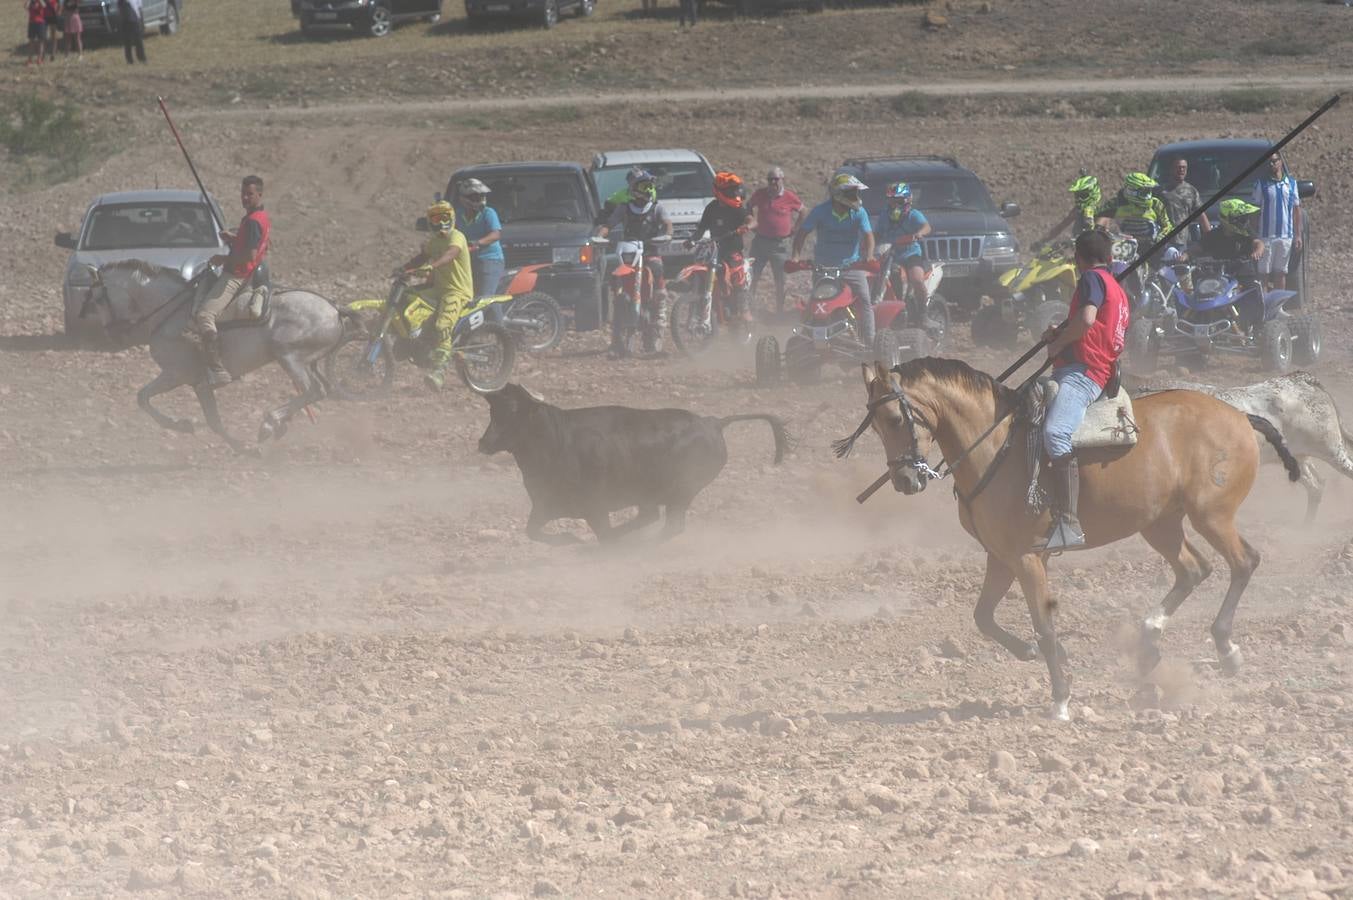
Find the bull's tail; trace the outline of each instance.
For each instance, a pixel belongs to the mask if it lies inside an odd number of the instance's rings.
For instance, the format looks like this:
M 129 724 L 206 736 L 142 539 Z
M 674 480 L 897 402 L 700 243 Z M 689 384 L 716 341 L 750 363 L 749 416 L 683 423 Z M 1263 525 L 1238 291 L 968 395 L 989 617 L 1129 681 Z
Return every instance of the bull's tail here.
M 1280 431 L 1268 420 L 1259 416 L 1247 414 L 1248 419 L 1252 427 L 1269 441 L 1287 470 L 1290 482 L 1299 482 L 1301 475 L 1300 465 L 1294 455 L 1290 452 Z
M 792 449 L 794 442 L 789 433 L 785 422 L 778 417 L 768 414 L 745 414 L 724 417 L 715 421 L 721 432 L 728 425 L 743 421 L 762 420 L 767 422 L 771 427 L 775 444 L 775 451 L 774 462 L 778 464 L 782 462 L 786 452 Z

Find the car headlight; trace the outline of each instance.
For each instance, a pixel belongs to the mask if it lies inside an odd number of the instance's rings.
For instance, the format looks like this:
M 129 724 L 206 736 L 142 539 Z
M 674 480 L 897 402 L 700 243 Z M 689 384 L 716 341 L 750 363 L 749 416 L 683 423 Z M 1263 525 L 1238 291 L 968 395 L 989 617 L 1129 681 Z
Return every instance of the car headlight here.
M 1006 234 L 995 234 L 984 239 L 981 254 L 984 257 L 1003 256 L 1015 253 L 1018 248 L 1017 243 L 1012 235 Z

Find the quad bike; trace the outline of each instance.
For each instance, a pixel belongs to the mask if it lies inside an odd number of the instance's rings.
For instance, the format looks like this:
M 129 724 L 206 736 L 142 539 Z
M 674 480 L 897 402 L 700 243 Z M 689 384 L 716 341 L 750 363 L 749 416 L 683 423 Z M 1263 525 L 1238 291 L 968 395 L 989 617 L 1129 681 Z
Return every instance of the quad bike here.
M 783 353 L 775 336 L 765 336 L 756 343 L 755 367 L 757 384 L 774 384 L 786 373 L 793 382 L 806 383 L 817 380 L 824 365 L 833 363 L 845 368 L 863 362 L 880 361 L 889 366 L 928 354 L 931 339 L 924 328 L 906 328 L 905 303 L 892 299 L 874 305 L 876 329 L 873 345 L 866 345 L 860 339 L 855 325 L 854 295 L 843 276 L 848 268 L 819 266 L 791 261 L 786 264 L 786 273 L 812 269 L 814 281 L 809 300 L 798 305 L 802 319 L 786 340 Z M 877 260 L 853 263 L 848 269 L 878 274 L 881 269 Z
M 1163 266 L 1156 274 L 1155 284 L 1166 289 L 1165 302 L 1144 307 L 1130 324 L 1125 342 L 1125 356 L 1131 370 L 1148 374 L 1158 366 L 1160 355 L 1184 356 L 1201 368 L 1213 352 L 1259 356 L 1267 369 L 1279 374 L 1287 373 L 1294 363 L 1307 366 L 1317 362 L 1323 342 L 1320 321 L 1314 314 L 1292 315 L 1283 308 L 1298 292 L 1287 290 L 1264 291 L 1252 275 L 1240 281 L 1222 261 L 1204 260 L 1192 265 Z
M 672 339 L 678 350 L 688 356 L 694 356 L 712 347 L 720 329 L 731 330 L 744 335 L 749 333 L 745 323 L 734 318 L 736 305 L 733 300 L 735 290 L 743 292 L 743 303 L 750 302 L 746 295 L 750 281 L 750 260 L 740 252 L 731 262 L 719 262 L 716 238 L 707 238 L 695 243 L 695 261 L 683 269 L 676 278 L 669 282 L 669 288 L 682 294 L 672 302 L 670 313 Z
M 665 320 L 666 293 L 658 289 L 652 271 L 646 264 L 646 257 L 653 252 L 649 249 L 670 242 L 670 235 L 660 235 L 644 240 L 634 241 L 595 236 L 590 239 L 593 244 L 614 245 L 619 261 L 609 276 L 615 298 L 613 314 L 613 352 L 621 358 L 633 355 L 636 334 L 640 339 L 645 354 L 661 354 L 661 333 Z
M 364 299 L 347 304 L 343 309 L 362 318 L 363 330 L 343 342 L 325 358 L 325 375 L 336 396 L 342 399 L 365 399 L 386 393 L 392 385 L 397 361 L 405 360 L 428 370 L 434 365 L 431 356 L 437 342 L 431 320 L 437 310 L 427 301 L 408 291 L 408 277 L 395 277 L 386 300 Z M 459 377 L 472 389 L 482 392 L 500 389 L 506 384 L 514 365 L 516 341 L 502 323 L 504 306 L 512 300 L 511 296 L 480 298 L 470 303 L 456 322 L 453 333 L 453 360 Z
M 551 295 L 537 289 L 537 281 L 552 268 L 550 264 L 540 263 L 507 270 L 496 287 L 496 294 L 475 299 L 473 308 L 485 308 L 504 302 L 502 324 L 512 333 L 520 349 L 533 353 L 543 353 L 555 348 L 562 340 L 565 328 L 562 314 L 557 302 Z
M 977 310 L 971 321 L 972 337 L 977 346 L 1007 347 L 1015 344 L 1022 328 L 1037 338 L 1046 327 L 1065 319 L 1078 279 L 1074 261 L 1073 243 L 1068 240 L 1042 245 L 1025 265 L 1003 272 L 990 287 L 992 303 Z

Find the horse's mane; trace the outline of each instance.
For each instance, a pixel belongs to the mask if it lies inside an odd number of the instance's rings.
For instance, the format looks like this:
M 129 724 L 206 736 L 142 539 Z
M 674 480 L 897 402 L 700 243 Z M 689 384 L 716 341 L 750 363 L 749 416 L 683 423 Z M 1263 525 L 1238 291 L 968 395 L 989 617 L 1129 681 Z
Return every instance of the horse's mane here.
M 995 378 L 958 359 L 934 357 L 923 357 L 907 361 L 894 370 L 898 375 L 903 389 L 926 375 L 938 382 L 965 390 L 975 395 L 990 394 L 998 407 L 1013 398 L 1014 390 L 997 382 Z
M 177 269 L 171 267 L 163 266 L 139 259 L 124 259 L 107 263 L 101 267 L 101 271 L 108 271 L 127 272 L 138 275 L 147 280 L 162 275 L 171 276 L 181 283 L 185 282 L 181 272 Z

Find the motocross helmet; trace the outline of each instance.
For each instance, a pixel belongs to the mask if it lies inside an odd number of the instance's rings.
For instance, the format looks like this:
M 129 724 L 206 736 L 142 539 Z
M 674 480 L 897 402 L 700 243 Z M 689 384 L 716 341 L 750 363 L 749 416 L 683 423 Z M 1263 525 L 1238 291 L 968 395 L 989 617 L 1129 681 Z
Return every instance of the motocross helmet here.
M 861 192 L 867 190 L 867 186 L 853 175 L 843 173 L 835 176 L 830 183 L 830 193 L 832 200 L 852 209 L 860 209 L 863 204 Z
M 1247 225 L 1247 219 L 1252 215 L 1260 211 L 1259 207 L 1239 198 L 1231 198 L 1223 201 L 1219 206 L 1219 212 L 1223 229 L 1229 233 L 1249 236 L 1250 231 Z
M 653 176 L 641 166 L 635 165 L 630 168 L 626 175 L 627 185 L 632 186 L 638 181 L 647 180 L 652 180 Z
M 471 205 L 482 206 L 487 203 L 487 197 L 491 190 L 480 180 L 476 178 L 470 178 L 459 183 L 458 193 L 462 200 Z
M 1068 189 L 1073 195 L 1076 203 L 1081 206 L 1098 206 L 1101 198 L 1100 186 L 1097 178 L 1092 175 L 1082 175 Z
M 652 210 L 656 203 L 657 193 L 656 185 L 651 175 L 646 180 L 638 181 L 630 187 L 630 196 L 629 209 L 636 215 L 642 215 Z
M 742 195 L 743 185 L 742 179 L 734 173 L 728 172 L 718 172 L 714 180 L 714 195 L 723 204 L 733 208 L 741 208 L 743 204 L 743 199 Z
M 1124 195 L 1131 199 L 1144 202 L 1152 198 L 1154 189 L 1159 187 L 1157 182 L 1144 173 L 1134 172 L 1125 176 L 1123 188 Z
M 889 218 L 895 222 L 900 221 L 904 212 L 910 208 L 912 200 L 912 189 L 907 182 L 894 182 L 887 187 L 885 194 L 889 210 Z
M 445 200 L 439 200 L 427 208 L 426 217 L 432 231 L 441 234 L 448 234 L 455 226 L 455 212 L 453 206 Z

